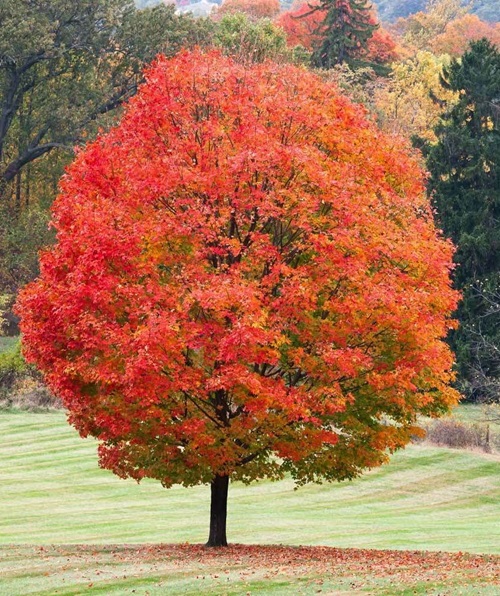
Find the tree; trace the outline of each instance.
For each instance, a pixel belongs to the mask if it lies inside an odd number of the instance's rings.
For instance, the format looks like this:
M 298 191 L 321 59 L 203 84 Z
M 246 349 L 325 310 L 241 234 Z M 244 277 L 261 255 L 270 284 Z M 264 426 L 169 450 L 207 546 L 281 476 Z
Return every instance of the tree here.
M 285 33 L 270 20 L 266 19 L 253 20 L 243 13 L 230 13 L 224 15 L 216 24 L 212 39 L 213 45 L 222 49 L 240 62 L 261 62 L 265 60 L 281 60 L 288 59 L 292 55 L 287 49 Z
M 281 13 L 276 22 L 285 32 L 287 36 L 287 42 L 290 47 L 299 45 L 311 51 L 318 43 L 320 26 L 323 20 L 323 16 L 320 11 L 311 11 L 310 8 L 311 3 L 305 2 L 296 7 L 292 7 L 292 10 Z
M 253 18 L 253 19 L 272 18 L 276 16 L 280 11 L 280 5 L 279 0 L 226 0 L 217 11 L 217 15 L 240 13 L 244 13 Z
M 17 189 L 11 185 L 31 182 L 20 177 L 36 161 L 54 151 L 71 152 L 74 145 L 83 142 L 83 134 L 92 134 L 93 123 L 119 106 L 134 93 L 141 80 L 143 66 L 160 51 L 171 55 L 196 35 L 196 27 L 190 17 L 176 16 L 173 7 L 162 6 L 138 12 L 129 0 L 82 0 L 76 3 L 69 0 L 0 0 L 0 201 L 6 202 Z
M 393 21 L 399 18 L 404 18 L 414 13 L 423 9 L 426 3 L 426 0 L 374 0 L 374 2 L 377 6 L 378 12 L 384 22 L 388 22 Z
M 471 361 L 468 368 L 468 379 L 467 387 L 469 396 L 486 406 L 487 415 L 490 419 L 492 415 L 500 422 L 500 346 L 498 342 L 500 335 L 500 284 L 488 284 L 488 289 L 481 288 L 476 296 L 481 300 L 483 307 L 480 324 L 476 324 L 467 328 L 470 336 L 470 342 L 472 346 L 471 355 Z M 487 334 L 483 330 L 487 328 Z
M 427 166 L 431 174 L 429 185 L 437 212 L 439 222 L 445 233 L 458 246 L 455 258 L 457 266 L 454 276 L 456 285 L 464 294 L 457 314 L 462 326 L 451 334 L 451 344 L 457 355 L 457 364 L 462 386 L 470 382 L 476 359 L 478 336 L 482 337 L 480 344 L 500 345 L 499 313 L 490 314 L 490 305 L 485 296 L 497 293 L 500 280 L 500 137 L 499 132 L 500 110 L 500 52 L 485 39 L 473 43 L 460 60 L 454 59 L 448 68 L 444 68 L 442 82 L 444 87 L 458 93 L 458 100 L 446 113 L 435 131 L 438 143 L 427 148 Z M 494 370 L 494 363 L 484 350 L 482 371 Z
M 389 22 L 399 18 L 403 18 L 424 10 L 430 3 L 425 0 L 373 0 L 377 6 L 379 14 L 384 22 Z M 471 5 L 471 12 L 480 18 L 487 21 L 494 22 L 498 21 L 498 0 L 472 0 L 470 3 L 465 0 L 461 4 Z
M 39 274 L 38 255 L 40 248 L 53 241 L 53 231 L 48 225 L 50 217 L 47 209 L 37 204 L 24 208 L 20 214 L 13 213 L 6 205 L 0 205 L 0 300 L 4 298 L 5 316 L 8 323 L 5 330 L 8 335 L 17 335 L 19 331 L 17 324 L 17 319 L 10 310 L 15 300 L 15 296 L 19 287 L 34 279 Z
M 433 130 L 445 108 L 446 102 L 452 102 L 457 99 L 457 93 L 449 89 L 444 90 L 440 83 L 440 77 L 443 69 L 450 61 L 447 56 L 437 56 L 427 51 L 419 51 L 412 57 L 406 60 L 397 62 L 392 65 L 392 72 L 386 85 L 376 88 L 373 94 L 376 110 L 379 116 L 379 122 L 384 130 L 409 138 L 416 136 L 431 141 L 437 141 Z
M 383 64 L 393 62 L 398 58 L 398 54 L 397 45 L 392 35 L 384 28 L 378 27 L 367 41 L 366 53 L 365 57 L 368 62 L 379 64 Z
M 159 479 L 163 485 L 211 483 L 210 546 L 225 545 L 228 479 L 250 482 L 261 478 L 278 479 L 289 473 L 298 484 L 348 479 L 387 460 L 387 453 L 404 446 L 417 431 L 417 414 L 438 415 L 456 401 L 457 395 L 448 386 L 452 356 L 443 340 L 457 298 L 448 281 L 452 246 L 436 234 L 417 160 L 364 119 L 363 112 L 314 75 L 296 67 L 269 62 L 247 66 L 216 53 L 183 53 L 174 59 L 158 58 L 119 126 L 80 152 L 64 179 L 53 213 L 58 243 L 41 257 L 41 277 L 22 292 L 19 304 L 26 356 L 43 371 L 51 388 L 62 398 L 80 435 L 98 437 L 100 465 L 123 477 Z
M 311 11 L 312 3 L 304 2 L 292 10 L 281 14 L 276 20 L 277 25 L 284 29 L 287 35 L 287 43 L 291 48 L 299 45 L 309 50 L 319 47 L 322 40 L 322 25 L 324 17 L 320 11 Z M 365 60 L 372 64 L 382 64 L 394 61 L 398 56 L 396 43 L 389 32 L 383 28 L 377 27 L 367 42 L 365 47 L 360 47 L 357 52 L 353 52 L 352 58 L 358 60 Z M 376 26 L 377 20 L 376 16 L 372 13 L 371 18 L 371 23 Z
M 435 53 L 446 54 L 457 57 L 462 55 L 467 49 L 471 41 L 477 41 L 483 38 L 487 39 L 493 44 L 500 46 L 500 23 L 488 23 L 479 19 L 476 15 L 466 14 L 465 15 L 448 23 L 443 33 L 435 38 L 432 42 L 431 48 Z
M 313 55 L 313 61 L 315 65 L 324 68 L 329 68 L 345 62 L 351 63 L 359 57 L 360 52 L 366 49 L 368 41 L 377 27 L 372 18 L 371 7 L 366 0 L 320 0 L 310 5 L 309 13 L 303 13 L 302 18 L 307 18 L 310 13 L 319 12 L 324 16 L 318 31 L 319 43 Z
M 415 51 L 421 50 L 426 51 L 430 48 L 436 38 L 444 33 L 448 25 L 453 21 L 462 17 L 468 13 L 470 6 L 464 6 L 463 0 L 428 0 L 424 12 L 418 12 L 399 22 L 398 27 L 401 32 L 404 44 Z
M 57 182 L 73 154 L 73 148 L 95 135 L 99 127 L 108 127 L 117 108 L 134 93 L 142 78 L 142 68 L 161 50 L 167 54 L 175 54 L 182 46 L 202 41 L 211 23 L 176 15 L 173 7 L 160 6 L 151 10 L 137 11 L 129 0 L 83 0 L 75 3 L 68 0 L 0 0 L 0 295 L 5 294 L 13 299 L 18 288 L 37 274 L 36 254 L 52 235 L 44 227 L 48 206 L 56 194 Z M 16 333 L 15 325 L 10 327 L 10 332 Z

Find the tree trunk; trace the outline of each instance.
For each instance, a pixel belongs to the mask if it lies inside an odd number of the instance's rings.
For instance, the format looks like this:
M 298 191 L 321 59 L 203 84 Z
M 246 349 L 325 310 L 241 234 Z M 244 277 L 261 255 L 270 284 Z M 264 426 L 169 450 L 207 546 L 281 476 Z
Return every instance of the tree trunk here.
M 19 171 L 16 176 L 16 184 L 15 205 L 16 213 L 19 215 L 21 212 L 21 207 L 22 185 L 22 178 L 21 171 Z
M 226 530 L 227 504 L 229 480 L 229 476 L 224 476 L 216 475 L 211 484 L 210 528 L 209 539 L 205 546 L 214 547 L 227 546 Z

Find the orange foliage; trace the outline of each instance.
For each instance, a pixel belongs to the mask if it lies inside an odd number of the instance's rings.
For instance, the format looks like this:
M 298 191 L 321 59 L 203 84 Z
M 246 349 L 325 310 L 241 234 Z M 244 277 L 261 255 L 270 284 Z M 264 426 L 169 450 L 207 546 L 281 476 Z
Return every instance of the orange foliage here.
M 291 473 L 297 482 L 350 478 L 387 460 L 387 453 L 405 445 L 414 433 L 418 413 L 439 415 L 457 400 L 449 385 L 452 357 L 444 341 L 458 296 L 450 287 L 451 246 L 436 232 L 417 158 L 366 120 L 363 111 L 307 70 L 268 62 L 247 67 L 217 53 L 185 52 L 173 59 L 159 58 L 147 73 L 147 82 L 129 105 L 120 125 L 81 151 L 65 177 L 52 214 L 58 242 L 41 257 L 41 277 L 22 292 L 19 305 L 26 356 L 43 371 L 50 386 L 65 401 L 71 423 L 83 434 L 98 437 L 100 464 L 123 477 L 159 479 L 164 485 L 205 483 L 222 476 L 248 481 Z
M 476 15 L 466 14 L 460 18 L 448 23 L 444 32 L 432 40 L 431 49 L 437 54 L 448 54 L 452 56 L 459 56 L 463 54 L 470 42 L 484 38 L 500 47 L 500 23 L 489 23 L 481 20 Z
M 256 19 L 263 18 L 272 18 L 279 14 L 280 10 L 280 5 L 279 0 L 225 0 L 221 7 L 217 9 L 217 15 L 221 15 L 238 12 L 244 13 Z
M 304 2 L 297 7 L 280 15 L 276 21 L 279 26 L 285 30 L 289 47 L 300 45 L 307 49 L 312 50 L 317 44 L 320 38 L 316 33 L 324 19 L 324 15 L 321 11 L 311 12 L 310 6 L 315 3 Z
M 371 62 L 382 64 L 395 61 L 398 57 L 398 47 L 390 32 L 382 27 L 375 30 L 372 36 L 367 43 L 367 50 L 366 59 Z

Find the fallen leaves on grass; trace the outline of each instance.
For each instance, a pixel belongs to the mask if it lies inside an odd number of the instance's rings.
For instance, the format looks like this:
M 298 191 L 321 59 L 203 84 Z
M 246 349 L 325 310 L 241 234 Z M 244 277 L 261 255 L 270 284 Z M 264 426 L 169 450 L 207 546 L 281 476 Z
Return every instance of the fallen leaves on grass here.
M 235 545 L 226 548 L 216 549 L 190 544 L 158 544 L 154 545 L 58 545 L 42 547 L 14 546 L 0 550 L 0 569 L 13 578 L 28 560 L 31 567 L 36 564 L 39 574 L 59 575 L 61 581 L 83 582 L 89 592 L 102 582 L 112 586 L 119 580 L 153 581 L 159 586 L 163 580 L 167 583 L 180 574 L 189 575 L 199 584 L 236 585 L 253 594 L 257 593 L 252 588 L 257 582 L 291 581 L 295 587 L 298 580 L 307 593 L 334 593 L 324 587 L 334 581 L 340 581 L 353 593 L 359 591 L 376 593 L 394 585 L 394 594 L 399 593 L 396 589 L 422 584 L 460 586 L 500 586 L 500 556 L 442 552 L 345 549 L 326 547 L 310 547 Z M 378 585 L 381 580 L 385 588 Z

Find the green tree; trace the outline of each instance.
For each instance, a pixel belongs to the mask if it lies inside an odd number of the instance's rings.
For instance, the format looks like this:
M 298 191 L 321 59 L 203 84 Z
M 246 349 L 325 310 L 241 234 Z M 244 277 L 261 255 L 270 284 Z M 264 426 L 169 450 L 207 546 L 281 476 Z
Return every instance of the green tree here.
M 375 22 L 371 11 L 372 7 L 366 0 L 321 0 L 315 4 L 311 6 L 311 10 L 303 14 L 303 19 L 317 11 L 324 13 L 324 18 L 317 32 L 320 42 L 313 54 L 313 62 L 316 67 L 331 68 L 338 64 L 346 63 L 351 64 L 356 63 L 361 53 L 366 49 L 368 41 L 378 26 Z
M 27 172 L 28 165 L 56 150 L 71 152 L 74 145 L 82 142 L 92 131 L 95 122 L 119 106 L 134 93 L 142 79 L 142 68 L 160 51 L 170 56 L 190 40 L 202 26 L 187 16 L 177 16 L 173 7 L 160 6 L 142 11 L 137 10 L 129 0 L 80 0 L 76 3 L 69 0 L 0 0 L 0 200 L 6 201 L 15 193 L 19 202 L 22 172 Z
M 240 12 L 225 14 L 217 24 L 213 36 L 213 44 L 239 61 L 252 63 L 259 62 L 269 59 L 278 61 L 290 58 L 292 54 L 287 48 L 285 32 L 269 19 L 254 20 L 246 14 Z
M 33 204 L 24 209 L 19 213 L 15 213 L 6 205 L 0 205 L 0 326 L 2 317 L 1 312 L 4 311 L 4 330 L 8 335 L 17 334 L 17 318 L 12 315 L 10 308 L 14 300 L 18 288 L 33 279 L 39 272 L 38 253 L 41 247 L 45 246 L 51 242 L 54 236 L 53 231 L 49 226 L 49 211 L 41 204 Z
M 498 293 L 500 278 L 500 55 L 497 48 L 484 39 L 471 44 L 461 60 L 454 60 L 443 72 L 442 83 L 444 87 L 460 94 L 457 102 L 448 110 L 435 130 L 439 142 L 427 149 L 427 165 L 431 174 L 430 185 L 438 219 L 445 233 L 457 245 L 455 280 L 456 286 L 463 291 L 463 300 L 458 310 L 459 328 L 451 334 L 451 344 L 456 353 L 459 379 L 465 387 L 472 387 L 478 365 L 488 377 L 488 371 L 493 369 L 493 363 L 484 346 L 500 345 L 500 314 L 498 307 L 492 311 L 492 296 Z

